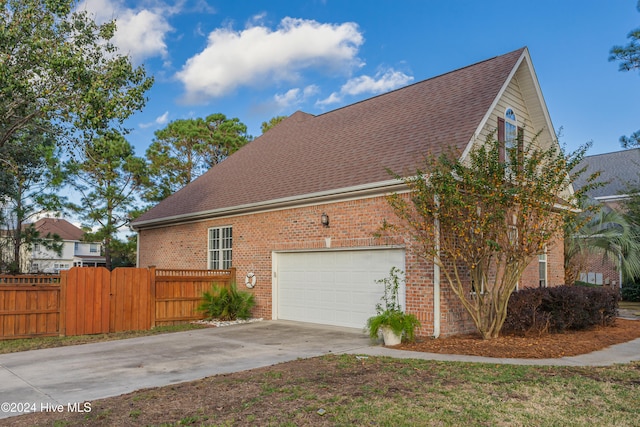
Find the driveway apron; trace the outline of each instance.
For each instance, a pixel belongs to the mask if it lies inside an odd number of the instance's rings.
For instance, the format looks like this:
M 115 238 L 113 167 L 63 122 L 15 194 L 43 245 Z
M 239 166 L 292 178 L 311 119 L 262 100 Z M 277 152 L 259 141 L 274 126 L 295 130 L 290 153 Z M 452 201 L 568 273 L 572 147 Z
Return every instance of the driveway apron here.
M 344 353 L 368 346 L 369 340 L 362 330 L 282 321 L 266 321 L 218 328 L 211 328 L 122 340 L 0 355 L 0 404 L 4 404 L 0 412 L 0 418 L 18 415 L 17 408 L 30 413 L 34 408 L 39 411 L 60 405 L 67 406 L 97 399 L 119 395 L 140 389 L 168 385 L 211 376 L 267 366 L 288 361 L 333 353 Z M 14 406 L 7 411 L 6 402 Z

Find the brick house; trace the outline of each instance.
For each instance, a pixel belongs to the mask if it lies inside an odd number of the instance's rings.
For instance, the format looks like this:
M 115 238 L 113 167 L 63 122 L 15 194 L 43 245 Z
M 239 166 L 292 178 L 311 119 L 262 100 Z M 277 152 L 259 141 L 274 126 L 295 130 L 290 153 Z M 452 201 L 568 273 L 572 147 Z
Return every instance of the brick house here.
M 374 311 L 383 289 L 374 281 L 387 276 L 392 265 L 406 271 L 406 283 L 400 299 L 406 310 L 417 315 L 423 325 L 418 334 L 425 336 L 449 335 L 474 330 L 473 323 L 446 284 L 441 285 L 433 265 L 422 260 L 408 246 L 406 236 L 374 237 L 384 220 L 394 217 L 384 195 L 406 190 L 402 183 L 391 178 L 388 170 L 411 175 L 420 166 L 425 154 L 453 150 L 464 157 L 474 143 L 481 143 L 496 129 L 502 139 L 521 131 L 529 141 L 535 132 L 540 130 L 539 143 L 554 144 L 555 135 L 527 48 L 521 49 L 317 116 L 298 111 L 133 222 L 139 234 L 138 265 L 171 268 L 237 268 L 238 277 L 255 276 L 256 316 L 361 328 Z M 520 286 L 559 285 L 564 280 L 562 241 L 553 245 L 525 270 Z
M 589 191 L 587 195 L 593 200 L 604 205 L 604 209 L 609 209 L 620 211 L 624 209 L 623 203 L 629 196 L 630 191 L 640 186 L 640 177 L 638 173 L 640 169 L 640 148 L 612 152 L 588 156 L 575 168 L 579 170 L 585 167 L 585 172 L 574 181 L 574 188 L 579 189 L 587 184 L 586 179 L 594 173 L 599 172 L 598 180 L 603 185 Z M 586 254 L 578 263 L 583 267 L 579 274 L 578 280 L 599 285 L 606 285 L 618 287 L 622 286 L 622 274 L 614 263 L 601 255 L 593 254 Z

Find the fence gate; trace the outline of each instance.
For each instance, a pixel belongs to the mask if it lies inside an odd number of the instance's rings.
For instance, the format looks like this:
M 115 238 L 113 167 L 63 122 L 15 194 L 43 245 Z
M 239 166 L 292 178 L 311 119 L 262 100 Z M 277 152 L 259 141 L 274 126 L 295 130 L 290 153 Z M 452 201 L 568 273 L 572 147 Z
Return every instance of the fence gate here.
M 110 319 L 109 332 L 117 332 L 135 330 L 147 330 L 153 328 L 152 310 L 154 309 L 152 299 L 150 277 L 150 273 L 148 269 L 142 268 L 117 268 L 111 272 L 111 296 Z
M 98 268 L 75 268 L 61 272 L 62 284 L 66 286 L 66 292 L 63 292 L 62 310 L 63 314 L 63 326 L 60 333 L 67 336 L 76 335 L 109 333 L 110 297 L 110 273 L 106 268 L 100 267 Z

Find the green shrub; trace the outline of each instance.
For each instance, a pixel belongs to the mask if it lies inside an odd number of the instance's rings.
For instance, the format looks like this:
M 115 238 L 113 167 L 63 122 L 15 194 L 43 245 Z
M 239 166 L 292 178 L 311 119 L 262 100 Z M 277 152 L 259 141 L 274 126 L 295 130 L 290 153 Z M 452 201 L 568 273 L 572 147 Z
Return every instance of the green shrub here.
M 628 283 L 624 284 L 621 290 L 621 296 L 624 301 L 635 302 L 640 302 L 640 283 Z
M 248 319 L 251 315 L 251 311 L 255 304 L 255 298 L 252 293 L 245 291 L 239 291 L 235 283 L 232 283 L 230 287 L 215 285 L 210 292 L 204 292 L 203 297 L 203 302 L 199 305 L 198 310 L 205 313 L 211 318 L 222 320 Z
M 567 330 L 582 330 L 598 325 L 612 325 L 618 313 L 618 302 L 620 298 L 617 289 L 605 287 L 560 286 L 551 288 L 538 288 L 524 289 L 513 293 L 510 298 L 505 322 L 503 328 L 505 332 L 525 333 L 533 331 L 540 332 L 561 332 Z
M 384 327 L 388 327 L 396 334 L 402 337 L 402 339 L 411 342 L 415 339 L 415 329 L 420 326 L 420 323 L 414 314 L 408 314 L 398 310 L 385 310 L 380 313 L 368 319 L 367 324 L 367 328 L 372 339 L 377 339 L 380 328 Z
M 415 337 L 415 329 L 420 326 L 420 322 L 414 314 L 408 313 L 404 313 L 399 303 L 399 293 L 400 283 L 405 280 L 399 276 L 405 273 L 396 267 L 392 267 L 390 271 L 389 277 L 375 281 L 385 285 L 384 295 L 380 298 L 385 304 L 377 303 L 376 308 L 377 314 L 367 320 L 366 328 L 369 332 L 370 337 L 375 340 L 378 336 L 379 330 L 383 327 L 388 327 L 397 335 L 401 336 L 403 340 L 409 341 L 413 341 Z

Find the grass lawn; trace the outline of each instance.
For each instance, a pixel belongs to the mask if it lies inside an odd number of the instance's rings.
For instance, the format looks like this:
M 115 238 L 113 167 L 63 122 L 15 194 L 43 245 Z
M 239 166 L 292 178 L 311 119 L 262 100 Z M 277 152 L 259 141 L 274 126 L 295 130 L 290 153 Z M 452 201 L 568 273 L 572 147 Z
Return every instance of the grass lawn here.
M 377 357 L 360 357 L 352 355 L 332 355 L 318 358 L 303 359 L 268 367 L 159 388 L 142 390 L 125 395 L 93 402 L 91 413 L 35 414 L 10 419 L 15 426 L 45 425 L 72 426 L 82 425 L 121 426 L 175 426 L 186 425 L 209 426 L 257 425 L 290 426 L 310 425 L 318 426 L 353 425 L 402 426 L 637 426 L 640 418 L 640 363 L 606 367 L 543 367 L 405 360 Z
M 39 337 L 22 339 L 0 340 L 0 354 L 40 349 L 82 344 L 124 339 L 167 333 L 184 331 L 203 328 L 204 326 L 192 324 L 178 324 L 180 325 L 162 326 L 146 331 L 132 331 L 104 334 L 58 337 Z
M 619 308 L 631 310 L 635 315 L 640 316 L 640 302 L 636 302 L 620 301 L 619 304 Z

